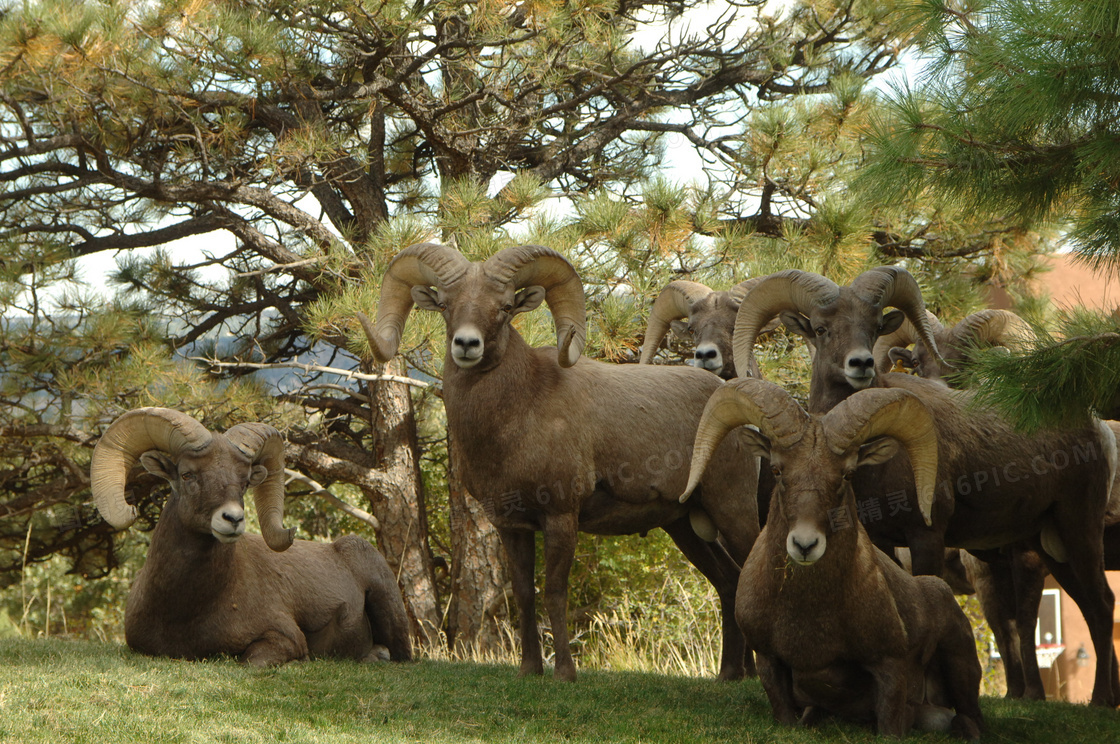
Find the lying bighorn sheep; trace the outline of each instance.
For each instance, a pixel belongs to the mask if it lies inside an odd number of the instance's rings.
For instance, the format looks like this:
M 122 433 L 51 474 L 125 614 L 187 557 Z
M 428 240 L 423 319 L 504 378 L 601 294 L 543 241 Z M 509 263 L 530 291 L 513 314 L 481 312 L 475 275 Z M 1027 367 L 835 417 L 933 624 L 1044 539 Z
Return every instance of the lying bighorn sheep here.
M 903 388 L 916 394 L 934 414 L 942 449 L 939 485 L 932 503 L 907 511 L 900 500 L 913 493 L 912 480 L 902 459 L 856 473 L 855 490 L 861 501 L 878 505 L 880 511 L 866 526 L 879 543 L 910 546 L 916 574 L 941 575 L 945 544 L 970 550 L 994 549 L 1026 539 L 1045 546 L 1047 563 L 1058 582 L 1075 598 L 1090 627 L 1099 661 L 1092 702 L 1102 705 L 1120 705 L 1120 679 L 1111 641 L 1113 594 L 1104 575 L 1102 538 L 1104 514 L 1116 459 L 1115 438 L 1111 430 L 1099 422 L 1075 429 L 1045 431 L 1031 436 L 1021 434 L 991 409 L 973 406 L 970 393 L 950 390 L 943 383 L 903 374 L 877 375 L 871 350 L 877 337 L 896 330 L 903 320 L 896 313 L 881 313 L 887 304 L 902 305 L 922 342 L 931 351 L 937 348 L 916 281 L 903 269 L 883 267 L 862 274 L 848 287 L 839 287 L 822 276 L 789 270 L 763 279 L 744 299 L 737 318 L 733 343 L 737 366 L 749 364 L 758 330 L 776 314 L 815 345 L 809 401 L 809 411 L 823 414 L 858 390 L 870 387 Z
M 293 531 L 283 528 L 284 442 L 274 427 L 259 423 L 238 424 L 224 433 L 213 433 L 189 415 L 165 408 L 140 408 L 122 415 L 106 430 L 94 450 L 91 467 L 93 499 L 104 519 L 118 530 L 128 527 L 136 518 L 135 508 L 125 502 L 125 483 L 138 459 L 146 470 L 168 481 L 172 490 L 151 538 L 146 564 L 136 577 L 126 603 L 125 632 L 129 648 L 150 655 L 194 659 L 227 653 L 253 665 L 269 665 L 316 656 L 335 656 L 370 661 L 385 657 L 402 661 L 412 657 L 408 620 L 397 583 L 384 558 L 367 541 L 350 535 L 329 544 L 293 539 Z M 263 536 L 245 534 L 244 491 L 252 485 Z
M 1016 314 L 1008 310 L 986 309 L 969 315 L 950 328 L 946 328 L 927 310 L 927 315 L 941 359 L 936 359 L 919 337 L 912 323 L 907 320 L 894 332 L 880 336 L 872 349 L 879 373 L 889 372 L 896 363 L 922 377 L 949 381 L 960 368 L 960 362 L 965 361 L 975 349 L 993 346 L 1013 346 L 1030 338 L 1032 334 L 1029 324 Z M 914 350 L 906 349 L 910 344 L 914 344 Z
M 823 712 L 855 720 L 873 720 L 880 734 L 903 737 L 913 726 L 955 731 L 968 738 L 978 738 L 983 721 L 978 702 L 981 673 L 971 629 L 946 582 L 936 577 L 910 575 L 874 545 L 858 519 L 853 477 L 859 468 L 890 460 L 901 445 L 907 451 L 921 502 L 931 501 L 938 471 L 937 431 L 929 413 L 916 396 L 903 390 L 871 390 L 854 395 L 823 416 L 809 416 L 783 389 L 765 381 L 746 379 L 729 382 L 711 397 L 698 427 L 686 498 L 713 458 L 716 448 L 729 431 L 744 424 L 759 427 L 749 435 L 758 456 L 768 459 L 777 481 L 767 522 L 743 569 L 736 599 L 736 617 L 756 654 L 761 679 L 775 715 L 781 723 L 810 722 Z
M 650 312 L 640 357 L 640 363 L 651 363 L 670 327 L 679 338 L 692 340 L 695 366 L 708 370 L 725 379 L 731 379 L 738 376 L 733 362 L 731 340 L 737 311 L 744 296 L 761 279 L 757 277 L 741 282 L 728 290 L 715 291 L 700 282 L 676 280 L 669 283 L 656 298 Z M 756 364 L 742 376 L 760 377 L 759 369 Z M 687 319 L 687 324 L 681 323 L 681 319 Z
M 708 372 L 685 366 L 615 365 L 581 358 L 586 329 L 583 284 L 571 264 L 557 252 L 537 245 L 507 248 L 483 262 L 473 263 L 450 247 L 428 243 L 410 246 L 393 259 L 384 276 L 376 326 L 359 313 L 375 357 L 384 363 L 396 354 L 404 324 L 413 304 L 441 313 L 447 327 L 443 390 L 448 430 L 460 449 L 464 485 L 484 506 L 507 551 L 520 618 L 522 674 L 541 674 L 543 669 L 535 612 L 534 579 L 534 532 L 543 531 L 546 569 L 545 601 L 555 641 L 557 679 L 575 680 L 567 627 L 567 583 L 579 530 L 603 534 L 630 534 L 662 527 L 718 591 L 723 608 L 724 642 L 720 676 L 729 679 L 743 675 L 745 647 L 732 615 L 738 565 L 745 559 L 758 533 L 755 462 L 731 439 L 720 465 L 703 480 L 698 507 L 691 512 L 674 498 L 686 480 L 688 453 L 704 403 L 721 380 Z M 510 323 L 516 315 L 537 307 L 547 301 L 557 326 L 558 348 L 530 348 Z M 714 539 L 713 522 L 726 546 L 701 539 L 690 525 L 690 515 L 707 538 Z

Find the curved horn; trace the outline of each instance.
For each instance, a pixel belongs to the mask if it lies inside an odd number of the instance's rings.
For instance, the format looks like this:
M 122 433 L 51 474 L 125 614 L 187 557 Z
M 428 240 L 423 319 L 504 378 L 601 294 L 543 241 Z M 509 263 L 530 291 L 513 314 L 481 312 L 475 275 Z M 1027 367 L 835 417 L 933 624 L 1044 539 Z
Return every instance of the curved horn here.
M 534 285 L 542 286 L 546 291 L 546 299 L 553 317 L 557 334 L 558 360 L 561 367 L 572 367 L 582 353 L 586 339 L 586 316 L 585 299 L 582 282 L 571 263 L 554 249 L 536 245 L 524 245 L 504 249 L 491 257 L 485 262 L 483 270 L 495 279 L 510 284 L 516 289 Z
M 876 369 L 881 372 L 888 372 L 892 366 L 888 354 L 893 347 L 906 347 L 916 342 L 919 338 L 917 330 L 907 316 L 903 321 L 899 328 L 892 332 L 878 337 L 872 349 Z M 926 309 L 925 313 L 935 337 L 944 331 L 944 327 L 939 320 L 930 312 Z
M 1031 326 L 1022 318 L 1011 311 L 995 309 L 987 309 L 969 315 L 954 326 L 950 332 L 957 343 L 980 343 L 988 345 L 1011 346 L 1029 339 L 1032 334 Z
M 715 450 L 730 430 L 743 425 L 755 425 L 762 434 L 778 446 L 784 448 L 796 444 L 803 435 L 810 417 L 784 389 L 768 381 L 752 378 L 740 378 L 726 383 L 716 390 L 709 399 L 702 414 L 695 439 L 688 484 L 680 499 L 683 503 L 698 484 Z
M 666 285 L 653 303 L 648 320 L 639 363 L 646 364 L 650 363 L 670 327 L 671 321 L 688 317 L 695 302 L 711 294 L 713 290 L 701 283 L 683 280 L 675 280 Z
M 200 422 L 185 414 L 171 409 L 150 407 L 131 410 L 117 418 L 104 433 L 96 445 L 92 456 L 90 478 L 94 503 L 105 521 L 118 530 L 126 528 L 135 521 L 137 514 L 135 507 L 126 503 L 124 489 L 129 472 L 143 453 L 150 450 L 159 450 L 176 459 L 183 450 L 202 450 L 210 444 L 213 436 Z
M 880 308 L 893 307 L 902 310 L 913 325 L 917 335 L 938 362 L 944 361 L 939 353 L 927 315 L 920 288 L 912 275 L 905 269 L 893 266 L 881 266 L 865 272 L 855 279 L 850 286 L 857 295 Z
M 938 466 L 937 434 L 932 417 L 924 404 L 909 391 L 898 389 L 869 389 L 856 393 L 839 404 L 821 419 L 830 448 L 838 455 L 846 451 L 854 444 L 859 445 L 878 436 L 889 436 L 898 440 L 908 453 L 915 481 L 919 509 L 927 525 L 932 523 L 932 509 Z
M 375 358 L 382 363 L 389 361 L 397 352 L 405 322 L 413 304 L 411 289 L 415 286 L 447 286 L 459 280 L 466 272 L 471 262 L 455 249 L 435 243 L 420 243 L 405 248 L 392 259 L 383 277 L 376 324 L 371 323 L 365 313 L 357 312 Z
M 807 316 L 814 308 L 833 302 L 839 295 L 839 287 L 832 281 L 820 275 L 789 268 L 762 278 L 745 296 L 737 312 L 732 342 L 735 366 L 738 371 L 750 370 L 755 366 L 753 350 L 754 343 L 763 328 L 783 310 L 795 310 Z
M 279 432 L 272 426 L 261 423 L 243 423 L 230 428 L 224 436 L 255 464 L 261 464 L 269 470 L 265 480 L 254 488 L 254 500 L 262 535 L 270 548 L 278 552 L 286 550 L 294 540 L 295 529 L 284 529 L 283 521 L 285 490 L 284 467 L 284 442 Z
M 731 298 L 736 305 L 740 305 L 747 294 L 751 290 L 762 281 L 766 277 L 753 277 L 737 284 L 727 290 Z

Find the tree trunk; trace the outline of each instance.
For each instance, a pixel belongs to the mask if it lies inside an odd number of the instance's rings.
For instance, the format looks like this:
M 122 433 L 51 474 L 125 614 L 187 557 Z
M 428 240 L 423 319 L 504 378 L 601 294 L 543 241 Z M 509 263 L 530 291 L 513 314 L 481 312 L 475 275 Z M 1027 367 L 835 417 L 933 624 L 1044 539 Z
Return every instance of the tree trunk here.
M 501 651 L 504 638 L 501 628 L 508 615 L 505 558 L 496 530 L 486 517 L 480 503 L 468 494 L 460 479 L 458 468 L 459 459 L 454 441 L 450 441 L 448 479 L 450 503 L 450 529 L 452 545 L 451 578 L 451 599 L 447 621 L 449 648 L 462 653 L 475 652 L 482 655 Z
M 441 624 L 441 607 L 435 583 L 432 558 L 428 542 L 428 531 L 423 488 L 419 465 L 417 436 L 412 402 L 408 386 L 391 382 L 370 383 L 373 437 L 373 451 L 385 483 L 371 499 L 371 510 L 379 522 L 378 545 L 396 575 L 418 639 L 425 644 L 438 643 Z M 386 366 L 386 374 L 404 374 L 400 362 L 393 361 Z

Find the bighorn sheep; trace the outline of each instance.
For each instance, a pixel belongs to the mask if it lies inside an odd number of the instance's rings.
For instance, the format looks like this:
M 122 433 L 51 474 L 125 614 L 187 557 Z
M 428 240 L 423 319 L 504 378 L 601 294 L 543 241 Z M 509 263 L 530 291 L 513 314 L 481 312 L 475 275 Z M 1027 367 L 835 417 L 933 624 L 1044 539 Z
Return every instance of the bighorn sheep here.
M 759 427 L 749 435 L 758 456 L 768 460 L 777 480 L 768 520 L 743 569 L 736 599 L 736 617 L 758 661 L 760 677 L 776 718 L 781 723 L 810 722 L 823 712 L 857 720 L 873 720 L 882 735 L 903 736 L 914 726 L 954 731 L 968 738 L 977 738 L 984 721 L 978 704 L 981 673 L 971 629 L 947 584 L 938 577 L 912 576 L 874 546 L 857 517 L 859 507 L 852 480 L 858 469 L 891 459 L 901 445 L 907 451 L 921 504 L 932 501 L 938 470 L 937 428 L 918 397 L 904 390 L 871 390 L 855 394 L 823 416 L 809 415 L 781 388 L 762 380 L 744 379 L 728 382 L 710 398 L 698 428 L 685 499 L 713 459 L 715 449 L 730 431 L 745 424 Z
M 172 490 L 151 538 L 146 564 L 136 577 L 126 603 L 125 632 L 129 647 L 144 654 L 192 659 L 228 654 L 252 665 L 272 665 L 315 656 L 333 656 L 372 661 L 380 657 L 406 661 L 412 656 L 408 621 L 398 585 L 384 558 L 367 541 L 348 535 L 328 544 L 293 539 L 293 530 L 283 528 L 284 442 L 274 427 L 259 423 L 238 424 L 223 433 L 213 433 L 191 416 L 165 408 L 141 408 L 123 414 L 107 429 L 94 449 L 91 467 L 92 493 L 97 508 L 109 525 L 122 530 L 136 519 L 136 510 L 125 501 L 125 483 L 138 459 L 146 470 L 168 481 Z M 252 485 L 263 537 L 245 533 L 244 491 Z
M 941 359 L 937 359 L 920 339 L 912 323 L 907 319 L 893 332 L 880 336 L 876 341 L 873 349 L 877 370 L 881 373 L 889 372 L 897 364 L 926 379 L 944 379 L 949 383 L 961 365 L 975 349 L 993 346 L 1011 346 L 1029 339 L 1032 335 L 1030 327 L 1021 317 L 1010 311 L 998 309 L 986 309 L 969 315 L 950 328 L 945 328 L 936 317 L 926 312 Z M 914 350 L 905 348 L 914 343 Z
M 1036 656 L 1033 630 L 1047 570 L 1041 556 L 1024 546 L 1006 546 L 998 551 L 980 551 L 982 559 L 963 551 L 958 560 L 974 589 L 1003 660 L 1009 698 L 1045 699 L 1045 694 Z M 1007 310 L 988 309 L 971 314 L 950 328 L 946 328 L 932 313 L 926 313 L 942 360 L 935 359 L 918 337 L 912 324 L 906 319 L 896 331 L 879 337 L 873 350 L 877 369 L 881 374 L 900 367 L 926 379 L 940 379 L 958 388 L 956 373 L 974 350 L 991 346 L 1013 346 L 1031 337 L 1030 327 L 1021 317 Z
M 918 284 L 907 271 L 898 267 L 884 266 L 864 272 L 848 286 L 840 286 L 820 275 L 798 270 L 785 270 L 762 278 L 745 297 L 736 316 L 733 339 L 733 353 L 737 369 L 748 369 L 755 363 L 753 345 L 765 326 L 778 316 L 789 330 L 803 336 L 814 350 L 809 396 L 809 411 L 815 413 L 825 413 L 853 392 L 875 385 L 878 379 L 872 349 L 877 339 L 898 329 L 908 319 L 918 336 L 933 351 L 937 348 Z M 898 308 L 884 314 L 887 307 Z
M 1098 660 L 1094 704 L 1120 705 L 1120 678 L 1111 642 L 1113 594 L 1104 575 L 1102 538 L 1104 513 L 1117 454 L 1112 430 L 1098 422 L 1079 428 L 1022 435 L 991 410 L 972 406 L 970 393 L 950 390 L 943 383 L 903 374 L 877 374 L 872 348 L 877 337 L 896 330 L 903 319 L 896 313 L 881 314 L 887 304 L 902 305 L 922 342 L 932 351 L 937 349 L 917 284 L 904 269 L 883 267 L 862 274 L 848 287 L 839 287 L 823 276 L 792 270 L 769 276 L 748 293 L 739 310 L 733 342 L 737 367 L 749 365 L 758 329 L 776 315 L 815 345 L 809 401 L 810 412 L 825 413 L 857 390 L 872 387 L 901 388 L 915 393 L 934 415 L 942 448 L 940 484 L 932 502 L 907 512 L 896 499 L 913 491 L 907 466 L 898 458 L 881 466 L 859 470 L 854 486 L 861 501 L 891 507 L 892 514 L 878 514 L 866 526 L 880 544 L 909 545 L 916 573 L 940 576 L 946 544 L 971 550 L 992 549 L 1028 539 L 1045 546 L 1051 572 L 1077 602 L 1090 627 Z
M 737 311 L 744 296 L 761 278 L 757 277 L 741 282 L 728 290 L 716 291 L 699 282 L 676 280 L 669 283 L 656 298 L 650 312 L 640 357 L 640 364 L 651 363 L 670 327 L 679 338 L 692 340 L 694 365 L 708 370 L 725 379 L 731 379 L 738 376 L 733 361 L 731 340 Z M 759 369 L 756 364 L 742 376 L 760 377 Z M 680 322 L 687 318 L 687 324 Z
M 729 440 L 725 459 L 703 480 L 698 508 L 689 511 L 674 498 L 685 484 L 689 448 L 705 401 L 721 380 L 707 371 L 684 366 L 615 365 L 581 358 L 586 329 L 584 293 L 577 272 L 561 254 L 539 245 L 508 248 L 475 264 L 450 247 L 427 243 L 406 247 L 389 265 L 383 281 L 376 325 L 359 313 L 375 358 L 384 363 L 396 354 L 406 318 L 413 304 L 441 313 L 447 327 L 443 390 L 448 429 L 460 450 L 464 485 L 483 505 L 506 549 L 520 618 L 522 675 L 543 673 L 534 599 L 534 532 L 543 531 L 546 569 L 545 600 L 556 648 L 555 677 L 575 680 L 567 627 L 567 583 L 578 530 L 603 534 L 628 534 L 664 527 L 685 555 L 717 588 L 723 609 L 724 641 L 720 677 L 733 678 L 743 675 L 745 648 L 733 616 L 736 576 L 759 530 L 755 502 L 756 465 L 736 440 Z M 516 315 L 538 307 L 546 301 L 556 322 L 558 348 L 531 348 L 510 323 Z M 708 539 L 714 538 L 713 523 L 725 545 L 700 539 L 689 518 Z

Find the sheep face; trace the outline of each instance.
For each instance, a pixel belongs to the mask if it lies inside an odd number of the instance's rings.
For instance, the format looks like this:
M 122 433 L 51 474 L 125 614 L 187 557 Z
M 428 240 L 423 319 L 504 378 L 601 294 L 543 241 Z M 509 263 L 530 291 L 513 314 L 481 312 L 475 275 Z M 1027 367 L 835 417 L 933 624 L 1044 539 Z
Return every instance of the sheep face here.
M 687 323 L 674 320 L 670 326 L 677 337 L 693 345 L 694 350 L 692 364 L 712 372 L 725 379 L 731 379 L 736 376 L 731 343 L 735 317 L 740 303 L 727 292 L 714 292 L 692 303 Z
M 779 317 L 789 330 L 803 336 L 815 350 L 812 373 L 813 380 L 825 381 L 830 385 L 847 385 L 854 390 L 861 390 L 872 386 L 876 380 L 875 360 L 872 350 L 878 336 L 895 331 L 905 318 L 905 314 L 897 309 L 884 314 L 878 304 L 866 301 L 853 292 L 843 290 L 835 302 L 814 308 L 808 316 L 792 311 L 783 311 Z
M 890 437 L 882 437 L 867 443 L 854 443 L 838 452 L 819 422 L 811 422 L 799 442 L 787 448 L 774 447 L 760 434 L 753 435 L 758 441 L 757 455 L 769 458 L 775 479 L 770 521 L 788 526 L 785 544 L 789 558 L 800 566 L 812 566 L 825 555 L 829 535 L 839 529 L 851 526 L 856 516 L 854 492 L 851 483 L 858 467 L 886 462 L 898 452 L 898 442 Z
M 204 451 L 182 453 L 176 462 L 168 454 L 155 450 L 145 452 L 140 458 L 141 465 L 149 472 L 169 481 L 179 519 L 189 530 L 199 533 L 208 533 L 223 543 L 236 542 L 244 532 L 246 524 L 243 498 L 248 487 L 260 485 L 268 475 L 267 468 L 259 464 L 254 465 L 242 452 L 222 438 L 216 437 Z
M 464 281 L 447 288 L 413 287 L 410 294 L 418 307 L 439 312 L 446 322 L 447 354 L 460 369 L 477 369 L 481 371 L 495 367 L 500 363 L 510 334 L 510 323 L 515 315 L 537 308 L 545 299 L 545 288 L 538 286 L 529 286 L 516 291 L 510 285 L 487 278 L 478 271 L 473 271 L 475 281 Z

